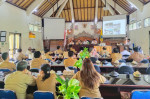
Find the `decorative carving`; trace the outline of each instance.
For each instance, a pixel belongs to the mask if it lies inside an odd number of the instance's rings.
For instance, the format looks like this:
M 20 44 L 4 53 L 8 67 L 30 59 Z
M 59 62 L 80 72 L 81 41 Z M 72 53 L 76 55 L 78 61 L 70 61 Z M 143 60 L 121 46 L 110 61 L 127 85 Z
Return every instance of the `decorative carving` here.
M 74 36 L 74 38 L 85 37 L 95 38 L 94 37 L 94 36 L 90 34 L 85 32 L 84 30 L 81 34 L 80 32 L 79 34 Z
M 85 28 L 87 27 L 87 24 L 86 23 L 82 24 L 84 29 Z

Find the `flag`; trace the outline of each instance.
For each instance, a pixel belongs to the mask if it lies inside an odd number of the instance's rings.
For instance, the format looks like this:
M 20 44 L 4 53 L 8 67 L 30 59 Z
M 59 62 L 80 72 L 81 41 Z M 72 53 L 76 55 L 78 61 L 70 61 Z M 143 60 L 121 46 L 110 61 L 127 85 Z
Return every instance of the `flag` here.
M 64 49 L 66 45 L 66 38 L 67 30 L 65 30 L 64 33 Z
M 103 32 L 101 28 L 100 37 L 100 42 L 103 42 Z

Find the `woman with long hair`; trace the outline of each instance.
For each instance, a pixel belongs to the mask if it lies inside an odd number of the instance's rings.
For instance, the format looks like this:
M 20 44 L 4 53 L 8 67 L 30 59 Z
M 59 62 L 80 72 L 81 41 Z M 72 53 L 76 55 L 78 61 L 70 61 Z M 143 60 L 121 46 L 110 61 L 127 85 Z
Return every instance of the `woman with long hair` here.
M 37 86 L 39 91 L 48 91 L 53 92 L 53 93 L 55 97 L 55 99 L 57 99 L 56 96 L 56 92 L 55 94 L 56 88 L 56 82 L 57 84 L 56 78 L 57 78 L 55 73 L 51 73 L 50 70 L 51 72 L 51 68 L 49 64 L 44 64 L 41 66 L 41 70 L 36 80 Z
M 82 70 L 78 72 L 74 75 L 72 79 L 75 79 L 79 80 L 81 88 L 79 94 L 80 97 L 87 96 L 85 97 L 96 98 L 101 98 L 101 95 L 99 89 L 100 84 L 104 83 L 106 81 L 105 77 L 104 77 L 97 72 L 94 67 L 93 64 L 89 58 L 88 58 L 84 60 L 83 63 Z

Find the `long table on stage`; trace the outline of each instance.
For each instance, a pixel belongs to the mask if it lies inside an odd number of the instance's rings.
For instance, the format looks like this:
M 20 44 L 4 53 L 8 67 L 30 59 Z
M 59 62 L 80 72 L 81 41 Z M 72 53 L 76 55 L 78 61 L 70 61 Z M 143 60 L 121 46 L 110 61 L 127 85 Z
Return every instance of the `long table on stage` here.
M 79 52 L 81 47 L 85 48 L 84 47 L 90 48 L 89 49 L 94 47 L 95 46 L 97 45 L 88 44 L 90 45 L 84 44 L 82 45 L 72 45 L 73 48 L 78 52 Z
M 101 46 L 89 44 L 90 45 L 72 45 L 73 48 L 78 52 L 79 52 L 81 47 L 86 47 L 90 49 L 91 48 L 96 48 L 98 52 L 102 51 L 103 49 L 102 50 L 103 46 Z M 112 52 L 112 46 L 105 46 L 107 51 L 111 54 Z

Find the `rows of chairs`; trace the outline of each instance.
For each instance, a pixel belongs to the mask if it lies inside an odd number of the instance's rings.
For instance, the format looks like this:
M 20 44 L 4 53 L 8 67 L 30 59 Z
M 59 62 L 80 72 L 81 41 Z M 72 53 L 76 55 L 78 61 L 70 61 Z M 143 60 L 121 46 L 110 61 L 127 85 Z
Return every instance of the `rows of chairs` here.
M 129 98 L 134 99 L 150 99 L 150 90 L 134 90 L 133 92 L 132 90 L 131 97 Z M 52 92 L 46 91 L 35 91 L 33 95 L 34 97 L 34 99 L 54 99 L 54 94 Z M 15 92 L 10 90 L 0 89 L 0 99 L 17 99 Z M 88 97 L 83 97 L 80 99 L 94 99 L 89 97 Z M 101 99 L 99 98 L 94 98 L 95 99 Z

